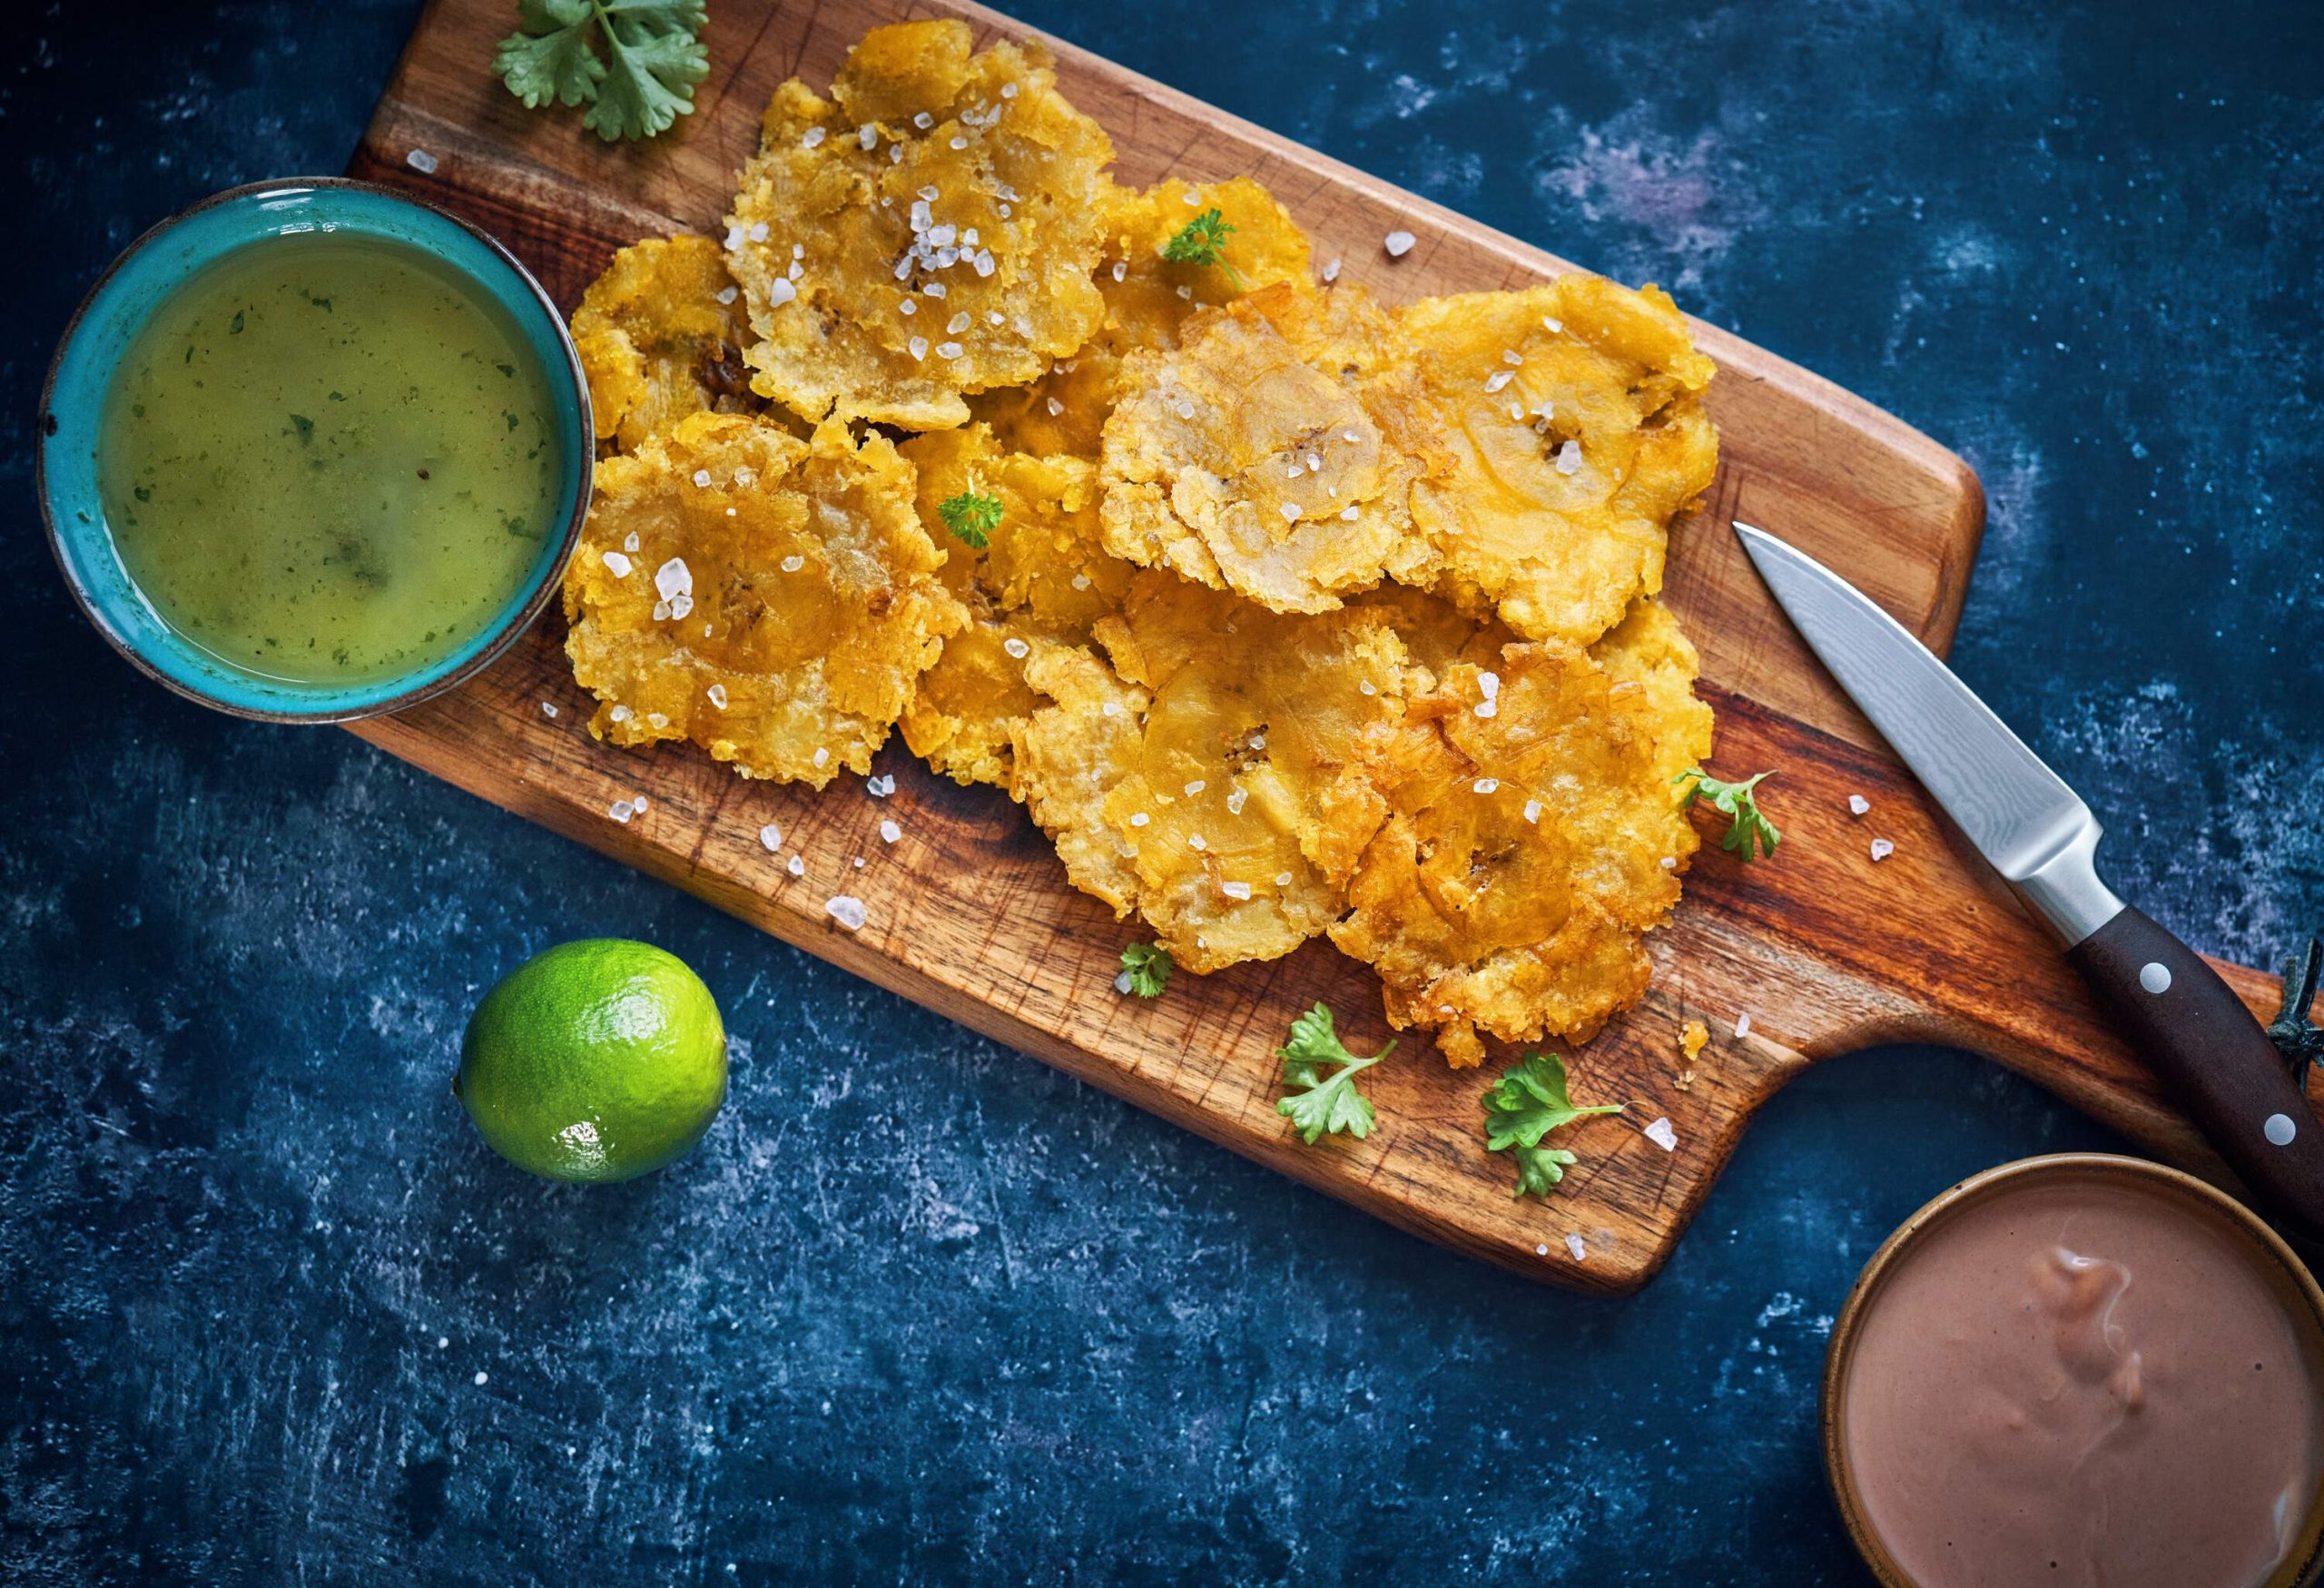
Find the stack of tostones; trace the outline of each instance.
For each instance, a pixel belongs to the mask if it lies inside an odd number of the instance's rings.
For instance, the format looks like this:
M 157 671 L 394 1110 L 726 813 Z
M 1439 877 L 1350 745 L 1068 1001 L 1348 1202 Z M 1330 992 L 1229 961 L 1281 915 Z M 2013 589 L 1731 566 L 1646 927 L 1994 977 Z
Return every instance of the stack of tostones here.
M 591 731 L 624 746 L 688 738 L 746 774 L 824 784 L 843 767 L 863 773 L 892 728 L 940 774 L 1004 788 L 1054 842 L 1072 884 L 1147 925 L 1180 966 L 1199 972 L 1277 957 L 1320 935 L 1378 971 L 1391 1022 L 1431 1031 L 1453 1065 L 1478 1063 L 1486 1041 L 1586 1040 L 1646 988 L 1644 934 L 1669 917 L 1697 843 L 1672 783 L 1709 752 L 1711 715 L 1692 692 L 1697 656 L 1657 597 L 1669 526 L 1709 488 L 1717 440 L 1701 399 L 1713 370 L 1667 296 L 1583 276 L 1384 310 L 1358 285 L 1316 283 L 1305 235 L 1256 181 L 1116 187 L 1107 134 L 1066 101 L 1038 44 L 974 44 L 961 23 L 923 21 L 867 34 L 823 97 L 795 80 L 775 93 L 719 242 L 683 236 L 623 250 L 573 320 L 607 457 L 566 593 L 576 676 L 601 700 Z

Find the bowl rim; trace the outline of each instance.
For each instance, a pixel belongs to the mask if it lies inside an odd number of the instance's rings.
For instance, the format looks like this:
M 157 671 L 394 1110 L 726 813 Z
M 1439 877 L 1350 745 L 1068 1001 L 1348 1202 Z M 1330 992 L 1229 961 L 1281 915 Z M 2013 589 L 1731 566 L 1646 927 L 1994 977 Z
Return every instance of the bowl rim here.
M 140 672 L 180 697 L 239 718 L 285 724 L 338 724 L 392 714 L 448 691 L 493 663 L 528 629 L 561 587 L 564 574 L 579 543 L 594 493 L 595 424 L 587 379 L 564 315 L 536 277 L 509 249 L 484 229 L 443 207 L 399 187 L 345 176 L 289 176 L 248 182 L 218 192 L 152 224 L 121 250 L 80 299 L 55 345 L 42 385 L 34 439 L 34 484 L 50 553 L 76 604 L 97 632 Z M 439 675 L 379 697 L 311 711 L 272 708 L 224 700 L 167 671 L 145 654 L 105 616 L 68 555 L 47 480 L 48 445 L 57 428 L 52 402 L 60 371 L 91 311 L 125 266 L 183 223 L 213 209 L 244 202 L 261 195 L 318 189 L 357 192 L 424 212 L 468 234 L 507 269 L 552 325 L 578 412 L 577 480 L 553 559 L 545 566 L 535 588 L 474 654 Z M 553 381 L 558 372 L 553 366 L 545 371 Z M 453 264 L 460 275 L 476 275 Z
M 2320 1335 L 2324 1333 L 2324 1289 L 2296 1251 L 2260 1216 L 2235 1198 L 2195 1175 L 2150 1159 L 2104 1152 L 2061 1152 L 2013 1159 L 1962 1179 L 1923 1204 L 1881 1243 L 1858 1275 L 1834 1324 L 1820 1384 L 1818 1412 L 1820 1441 L 1828 1487 L 1853 1544 L 1881 1588 L 1923 1588 L 1888 1553 L 1871 1526 L 1846 1456 L 1841 1431 L 1845 1382 L 1868 1305 L 1914 1240 L 1931 1225 L 1967 1202 L 2024 1179 L 2075 1170 L 2094 1171 L 2194 1199 L 2220 1212 L 2282 1269 Z M 2311 1588 L 2324 1578 L 2324 1489 L 2312 1500 L 2285 1560 L 2255 1588 Z

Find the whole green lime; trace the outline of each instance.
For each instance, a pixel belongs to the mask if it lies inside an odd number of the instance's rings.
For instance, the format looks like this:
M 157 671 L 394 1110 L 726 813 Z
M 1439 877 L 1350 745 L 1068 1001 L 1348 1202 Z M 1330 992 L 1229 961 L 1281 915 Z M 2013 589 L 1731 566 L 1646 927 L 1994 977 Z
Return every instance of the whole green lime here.
M 453 1090 L 487 1144 L 521 1169 L 563 1181 L 605 1182 L 625 1180 L 663 1167 L 688 1150 L 706 1130 L 724 1100 L 727 1071 L 724 1031 L 715 1001 L 700 979 L 679 959 L 648 943 L 594 938 L 551 947 L 512 972 L 485 996 L 468 1023 Z

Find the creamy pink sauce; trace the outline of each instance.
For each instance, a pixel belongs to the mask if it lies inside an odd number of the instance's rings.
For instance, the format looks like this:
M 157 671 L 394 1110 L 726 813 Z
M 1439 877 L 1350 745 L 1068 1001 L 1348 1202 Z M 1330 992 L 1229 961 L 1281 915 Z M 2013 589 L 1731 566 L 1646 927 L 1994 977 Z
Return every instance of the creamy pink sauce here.
M 2066 1588 L 2250 1588 L 2284 1560 L 2324 1479 L 2324 1339 L 2280 1269 L 2230 1219 L 2188 1198 L 2087 1169 L 2065 1169 L 1986 1193 L 1940 1216 L 1901 1253 L 1866 1306 L 1842 1389 L 1841 1445 L 1869 1526 L 1920 1588 L 2002 1584 Z

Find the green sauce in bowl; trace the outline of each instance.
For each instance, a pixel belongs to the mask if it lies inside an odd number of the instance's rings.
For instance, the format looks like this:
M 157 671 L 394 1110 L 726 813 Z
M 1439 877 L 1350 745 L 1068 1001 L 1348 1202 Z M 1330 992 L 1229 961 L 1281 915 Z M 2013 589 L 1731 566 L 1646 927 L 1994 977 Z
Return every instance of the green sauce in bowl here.
M 430 208 L 360 183 L 317 182 L 238 190 L 149 232 L 93 291 L 59 353 L 44 413 L 42 492 L 59 559 L 77 597 L 109 639 L 162 682 L 231 712 L 295 720 L 333 720 L 397 708 L 458 681 L 512 640 L 555 590 L 586 508 L 592 451 L 586 391 L 558 314 L 521 267 L 482 234 Z

